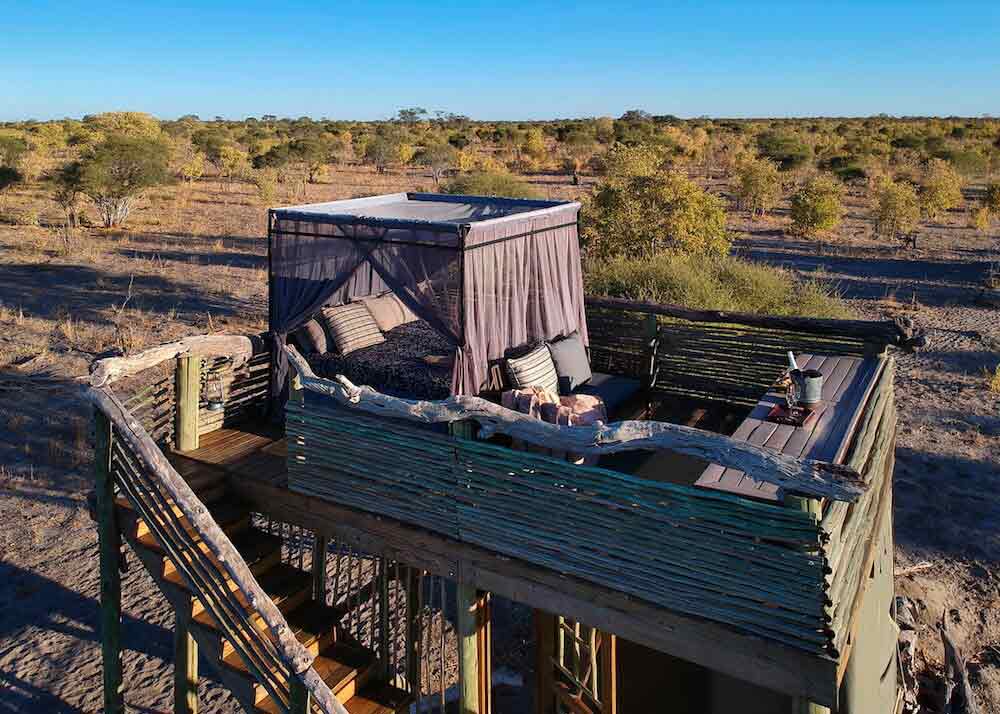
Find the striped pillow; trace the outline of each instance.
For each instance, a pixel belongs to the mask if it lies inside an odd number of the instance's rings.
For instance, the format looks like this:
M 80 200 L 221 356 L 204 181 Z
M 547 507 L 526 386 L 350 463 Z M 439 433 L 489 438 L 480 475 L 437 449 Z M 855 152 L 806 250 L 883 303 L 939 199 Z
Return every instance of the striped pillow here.
M 344 355 L 359 349 L 383 343 L 385 340 L 374 319 L 363 303 L 353 303 L 335 307 L 325 308 L 321 311 L 320 318 L 337 350 Z
M 522 357 L 506 359 L 507 365 L 513 389 L 514 388 L 538 387 L 558 396 L 558 377 L 550 351 L 545 344 L 540 344 Z

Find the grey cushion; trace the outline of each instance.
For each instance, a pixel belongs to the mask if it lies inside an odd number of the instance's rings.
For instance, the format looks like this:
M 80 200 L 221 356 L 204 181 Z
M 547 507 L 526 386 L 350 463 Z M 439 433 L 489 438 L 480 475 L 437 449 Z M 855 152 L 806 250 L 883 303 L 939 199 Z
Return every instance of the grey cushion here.
M 506 362 L 512 388 L 538 387 L 544 389 L 555 395 L 559 394 L 559 387 L 558 378 L 553 360 L 547 345 L 542 343 L 521 357 L 509 357 Z
M 363 303 L 353 303 L 330 308 L 324 308 L 321 312 L 321 319 L 336 350 L 341 354 L 345 355 L 356 350 L 385 342 L 384 338 L 369 310 Z
M 316 319 L 310 319 L 305 323 L 294 331 L 291 336 L 298 347 L 302 354 L 322 354 L 328 352 L 328 342 L 326 334 L 323 328 Z
M 625 377 L 598 372 L 594 372 L 589 382 L 575 391 L 580 394 L 587 394 L 600 397 L 605 404 L 609 416 L 640 391 L 642 387 L 641 381 Z
M 591 379 L 592 375 L 586 349 L 577 331 L 564 338 L 548 344 L 558 378 L 559 389 L 561 394 L 570 394 Z

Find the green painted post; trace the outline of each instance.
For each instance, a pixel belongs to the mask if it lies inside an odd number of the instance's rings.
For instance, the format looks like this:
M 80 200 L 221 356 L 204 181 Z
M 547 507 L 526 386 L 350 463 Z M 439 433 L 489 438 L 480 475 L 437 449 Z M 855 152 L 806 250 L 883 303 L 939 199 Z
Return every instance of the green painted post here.
M 114 488 L 111 460 L 111 449 L 113 434 L 111 423 L 104 413 L 95 408 L 95 448 L 94 452 L 96 504 L 99 542 L 100 594 L 101 615 L 100 624 L 102 648 L 104 703 L 105 714 L 124 714 L 123 682 L 121 654 L 121 591 L 120 570 L 121 538 L 115 513 Z
M 181 612 L 177 611 L 175 615 L 174 642 L 174 714 L 197 714 L 198 706 L 198 645 L 191 635 L 189 627 Z
M 291 674 L 289 684 L 290 689 L 289 700 L 289 714 L 310 714 L 311 710 L 311 697 L 309 692 L 298 676 Z
M 817 524 L 822 517 L 822 503 L 819 499 L 793 495 L 785 495 L 784 502 L 786 507 L 805 512 L 810 514 Z M 830 714 L 830 709 L 802 698 L 797 697 L 793 699 L 792 714 Z
M 457 604 L 457 620 L 456 624 L 459 654 L 460 678 L 460 703 L 459 714 L 480 714 L 480 705 L 479 686 L 480 680 L 478 642 L 478 615 L 477 611 L 479 598 L 475 587 L 458 583 L 456 588 Z

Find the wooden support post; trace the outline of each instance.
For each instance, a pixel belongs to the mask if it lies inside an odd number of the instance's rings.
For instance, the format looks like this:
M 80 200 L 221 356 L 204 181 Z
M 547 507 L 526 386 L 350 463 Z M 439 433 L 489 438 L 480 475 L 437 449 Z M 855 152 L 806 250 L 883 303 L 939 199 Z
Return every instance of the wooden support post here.
M 475 587 L 458 583 L 456 587 L 457 607 L 457 623 L 456 623 L 460 672 L 460 699 L 459 714 L 489 714 L 480 710 L 480 699 L 481 674 L 479 656 L 478 627 L 478 609 L 479 597 Z
M 326 536 L 322 536 L 317 533 L 314 536 L 314 542 L 312 560 L 313 596 L 314 600 L 322 604 L 326 604 L 327 572 L 327 555 L 329 543 L 329 538 Z
M 389 679 L 390 658 L 389 653 L 390 640 L 389 593 L 389 575 L 388 571 L 389 561 L 385 558 L 378 558 L 378 611 L 379 615 L 378 646 L 379 666 L 383 679 Z
M 787 507 L 809 513 L 817 524 L 822 518 L 822 503 L 820 499 L 791 495 L 787 495 L 783 501 Z M 797 697 L 793 700 L 792 714 L 830 714 L 830 710 L 827 708 L 802 698 Z
M 423 653 L 421 643 L 423 635 L 421 626 L 420 591 L 422 584 L 422 575 L 419 569 L 412 567 L 407 567 L 408 577 L 406 602 L 407 608 L 407 648 L 408 653 L 406 678 L 411 692 L 419 692 L 421 688 L 422 665 L 421 660 Z
M 198 423 L 199 419 L 199 406 L 201 390 L 201 358 L 196 356 L 186 356 L 177 358 L 176 371 L 176 412 L 175 435 L 176 448 L 180 451 L 189 451 L 197 449 L 199 445 Z
M 290 688 L 288 714 L 311 714 L 311 696 L 308 690 L 300 679 L 294 675 L 290 675 L 289 688 Z
M 600 638 L 599 667 L 599 677 L 600 685 L 599 694 L 602 714 L 617 714 L 618 709 L 617 692 L 617 639 L 615 635 L 603 631 L 598 633 Z
M 113 432 L 109 419 L 103 412 L 95 409 L 95 488 L 99 543 L 100 590 L 101 616 L 100 627 L 102 646 L 104 702 L 105 714 L 122 714 L 124 710 L 123 684 L 121 654 L 121 586 L 120 575 L 121 539 L 115 512 L 113 475 L 111 469 L 111 451 Z
M 476 626 L 478 673 L 478 683 L 480 714 L 492 714 L 492 656 L 491 599 L 490 593 L 478 590 L 477 595 Z
M 181 611 L 176 611 L 175 616 L 174 641 L 174 714 L 197 714 L 198 706 L 198 646 L 191 634 L 187 619 Z
M 554 668 L 553 661 L 555 653 L 555 632 L 556 616 L 544 611 L 536 609 L 534 615 L 536 650 L 536 694 L 535 698 L 536 714 L 550 714 L 554 708 Z

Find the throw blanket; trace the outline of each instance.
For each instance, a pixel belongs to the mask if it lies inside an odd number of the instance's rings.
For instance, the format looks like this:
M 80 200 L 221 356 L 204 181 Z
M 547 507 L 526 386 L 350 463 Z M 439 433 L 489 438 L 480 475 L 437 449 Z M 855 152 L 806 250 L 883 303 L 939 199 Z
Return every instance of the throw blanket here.
M 580 394 L 557 396 L 546 390 L 535 387 L 504 391 L 500 400 L 504 407 L 557 425 L 590 425 L 607 420 L 606 410 L 603 401 L 597 396 Z M 531 446 L 515 441 L 513 447 L 572 461 L 579 464 L 596 464 L 596 457 L 585 457 L 539 447 Z

